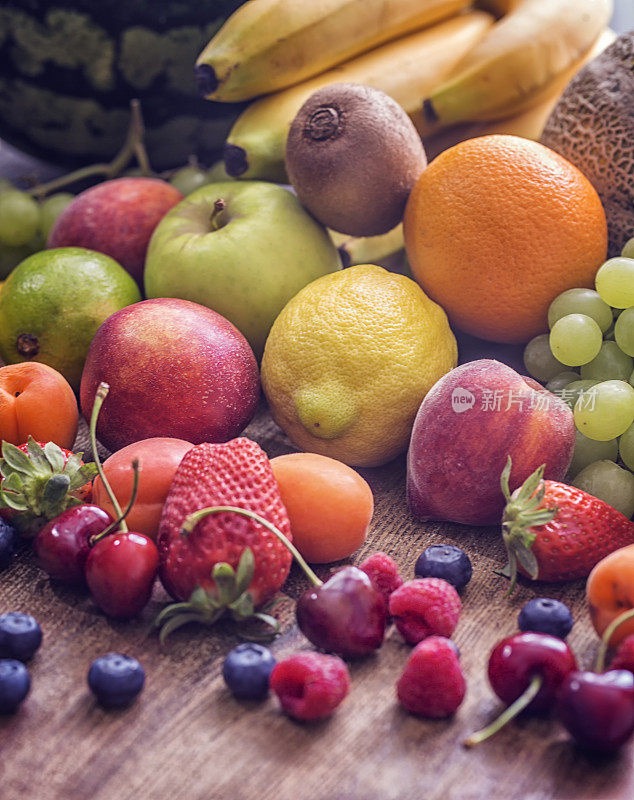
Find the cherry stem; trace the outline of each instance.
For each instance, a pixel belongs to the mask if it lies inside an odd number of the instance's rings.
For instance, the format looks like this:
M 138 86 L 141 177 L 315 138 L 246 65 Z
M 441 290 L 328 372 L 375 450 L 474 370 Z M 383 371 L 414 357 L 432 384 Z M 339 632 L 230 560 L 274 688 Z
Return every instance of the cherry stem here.
M 120 506 L 103 470 L 97 449 L 96 430 L 98 416 L 104 401 L 109 391 L 109 383 L 101 382 L 98 387 L 92 409 L 90 424 L 90 436 L 93 458 L 97 468 L 98 474 L 102 481 L 115 512 L 116 517 L 120 519 L 119 528 L 123 533 L 128 533 L 128 528 Z
M 515 717 L 531 703 L 541 688 L 543 683 L 543 677 L 538 674 L 533 676 L 526 690 L 510 705 L 505 710 L 497 719 L 484 728 L 468 737 L 463 743 L 465 747 L 472 747 L 491 737 Z
M 596 658 L 594 671 L 599 673 L 604 671 L 606 656 L 610 640 L 618 627 L 624 622 L 634 617 L 634 608 L 625 611 L 615 617 L 605 630 L 601 640 L 601 643 Z
M 133 484 L 131 497 L 123 513 L 103 531 L 91 539 L 90 545 L 91 547 L 107 536 L 119 526 L 129 514 L 135 502 L 138 493 L 139 477 L 139 462 L 138 458 L 134 458 L 131 463 L 133 471 Z
M 201 509 L 190 514 L 182 524 L 180 532 L 182 536 L 188 536 L 200 521 L 209 515 L 225 512 L 233 512 L 258 522 L 277 537 L 291 553 L 305 573 L 311 583 L 316 587 L 320 587 L 323 583 L 310 567 L 295 547 L 283 533 L 274 525 L 258 514 L 249 510 L 233 506 L 215 506 Z
M 119 151 L 110 162 L 93 164 L 81 168 L 42 184 L 35 185 L 27 192 L 36 197 L 42 197 L 68 185 L 87 178 L 101 176 L 108 179 L 117 177 L 129 163 L 135 155 L 143 175 L 147 177 L 153 174 L 144 144 L 145 129 L 138 99 L 132 99 L 130 105 L 131 114 L 130 122 L 125 142 Z

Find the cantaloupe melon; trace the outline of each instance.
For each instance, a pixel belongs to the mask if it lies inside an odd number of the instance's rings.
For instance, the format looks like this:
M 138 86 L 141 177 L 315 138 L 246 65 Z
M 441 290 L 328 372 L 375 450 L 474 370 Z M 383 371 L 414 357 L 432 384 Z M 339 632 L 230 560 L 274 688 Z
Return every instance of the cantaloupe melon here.
M 590 180 L 600 196 L 604 206 L 608 222 L 610 256 L 618 255 L 626 241 L 634 235 L 634 31 L 621 36 L 600 55 L 588 64 L 571 80 L 548 119 L 540 142 L 558 152 L 577 166 Z

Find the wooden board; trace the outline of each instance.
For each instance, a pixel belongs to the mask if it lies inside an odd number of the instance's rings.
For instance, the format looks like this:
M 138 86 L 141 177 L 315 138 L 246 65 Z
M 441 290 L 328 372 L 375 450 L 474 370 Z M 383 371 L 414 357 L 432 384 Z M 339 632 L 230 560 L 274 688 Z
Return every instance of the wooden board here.
M 460 744 L 467 734 L 489 722 L 500 708 L 485 678 L 488 653 L 498 639 L 515 631 L 518 609 L 532 596 L 546 594 L 563 599 L 573 607 L 576 622 L 569 639 L 582 664 L 590 665 L 597 645 L 583 600 L 583 580 L 560 587 L 524 584 L 512 600 L 504 598 L 506 583 L 492 572 L 504 562 L 499 530 L 444 524 L 419 524 L 407 512 L 404 490 L 404 458 L 382 468 L 362 471 L 375 493 L 376 511 L 368 541 L 353 562 L 380 548 L 396 558 L 404 576 L 411 577 L 417 555 L 430 542 L 452 542 L 464 548 L 473 561 L 475 575 L 463 595 L 463 613 L 455 634 L 468 684 L 467 698 L 454 719 L 434 722 L 407 715 L 395 701 L 395 686 L 410 649 L 392 629 L 378 655 L 351 664 L 352 691 L 332 719 L 316 724 L 298 724 L 283 716 L 274 697 L 260 703 L 236 702 L 225 687 L 220 673 L 223 657 L 238 640 L 228 627 L 212 632 L 192 625 L 174 634 L 162 650 L 146 629 L 166 598 L 159 588 L 139 621 L 115 623 L 101 614 L 86 594 L 53 584 L 35 565 L 26 546 L 12 567 L 0 576 L 0 609 L 32 612 L 44 628 L 44 643 L 31 664 L 32 692 L 18 713 L 0 718 L 0 797 L 5 800 L 210 800 L 444 800 L 609 800 L 634 797 L 631 748 L 611 759 L 587 757 L 576 749 L 555 722 L 546 718 L 522 720 L 475 749 L 467 751 Z M 87 689 L 86 676 L 90 660 L 114 649 L 140 658 L 147 672 L 147 687 L 130 710 L 110 712 L 99 709 Z M 295 627 L 293 600 L 307 583 L 294 569 L 279 608 L 283 633 L 273 646 L 277 658 L 310 646 Z M 292 449 L 264 412 L 246 431 L 273 456 Z

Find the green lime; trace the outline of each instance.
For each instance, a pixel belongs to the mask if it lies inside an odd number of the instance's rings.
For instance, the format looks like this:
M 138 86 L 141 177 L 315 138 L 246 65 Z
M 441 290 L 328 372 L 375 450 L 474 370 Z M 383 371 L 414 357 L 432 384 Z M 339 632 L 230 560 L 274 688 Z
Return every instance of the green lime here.
M 141 299 L 137 283 L 115 260 L 104 254 L 77 247 L 65 247 L 41 251 L 29 256 L 12 271 L 3 286 L 0 296 L 0 353 L 6 364 L 34 360 L 58 369 L 75 389 L 79 388 L 83 366 L 91 342 L 98 328 L 105 319 L 117 311 Z

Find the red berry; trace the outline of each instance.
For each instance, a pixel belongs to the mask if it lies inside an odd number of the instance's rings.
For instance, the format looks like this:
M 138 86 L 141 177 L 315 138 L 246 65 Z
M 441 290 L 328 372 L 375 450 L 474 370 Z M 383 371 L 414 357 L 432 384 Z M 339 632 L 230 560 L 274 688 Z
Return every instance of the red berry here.
M 90 590 L 97 604 L 108 616 L 116 618 L 128 618 L 138 615 L 149 601 L 158 567 L 158 551 L 153 541 L 144 535 L 132 532 L 108 535 L 91 549 L 86 564 L 86 579 Z
M 634 673 L 634 635 L 629 635 L 621 643 L 618 648 L 615 655 L 610 664 L 610 670 L 627 670 Z
M 455 588 L 445 580 L 437 578 L 423 578 L 404 582 L 389 598 L 389 613 L 393 617 L 396 627 L 408 643 L 415 644 L 432 635 L 450 637 L 455 629 L 460 615 L 461 601 Z
M 397 684 L 397 695 L 400 702 L 409 712 L 431 718 L 441 718 L 449 716 L 455 712 L 465 698 L 466 686 L 459 662 L 457 647 L 448 639 L 433 635 L 419 643 L 411 652 L 402 674 Z
M 389 598 L 392 593 L 402 585 L 403 581 L 396 563 L 390 556 L 382 552 L 376 552 L 367 558 L 360 564 L 359 568 L 367 574 L 377 592 L 383 596 L 387 607 L 389 602 Z
M 103 532 L 113 521 L 110 515 L 100 507 L 93 505 L 79 505 L 67 509 L 44 526 L 38 533 L 34 541 L 34 549 L 39 565 L 51 578 L 80 585 L 85 584 L 85 566 L 90 550 L 90 538 Z
M 350 682 L 348 670 L 344 661 L 336 656 L 307 651 L 296 654 L 276 664 L 270 676 L 270 689 L 277 694 L 284 712 L 295 719 L 305 721 L 322 719 L 331 715 L 349 692 Z

